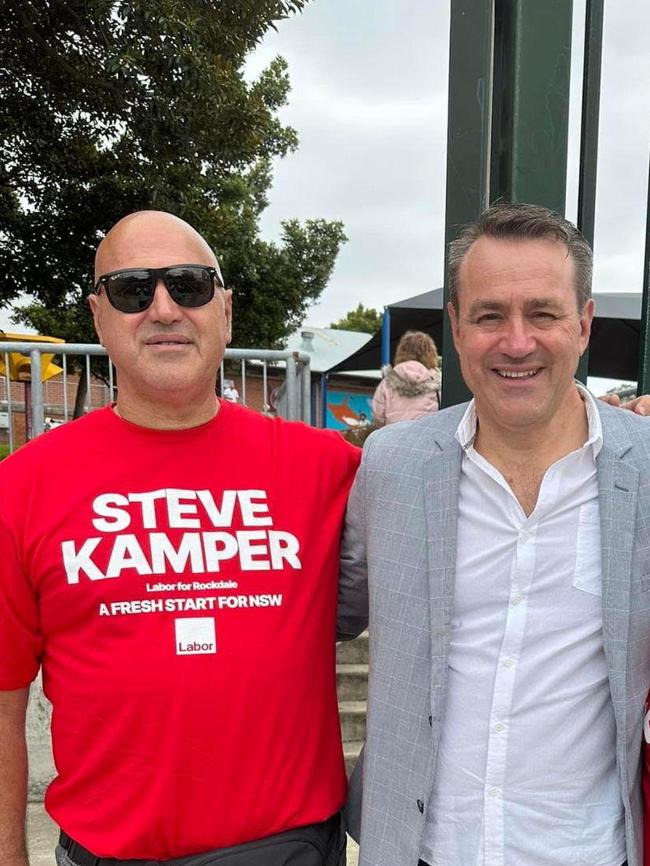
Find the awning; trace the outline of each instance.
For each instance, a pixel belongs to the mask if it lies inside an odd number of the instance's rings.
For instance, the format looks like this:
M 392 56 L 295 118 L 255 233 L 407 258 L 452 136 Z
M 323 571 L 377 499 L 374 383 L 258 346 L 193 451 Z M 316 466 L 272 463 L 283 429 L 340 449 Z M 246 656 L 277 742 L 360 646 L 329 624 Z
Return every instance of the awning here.
M 594 298 L 596 305 L 596 317 L 593 324 L 590 348 L 588 375 L 593 376 L 636 381 L 638 373 L 638 364 L 641 300 L 641 293 L 595 293 Z M 390 331 L 391 359 L 403 333 L 407 330 L 422 330 L 431 335 L 440 350 L 442 343 L 442 323 L 443 289 L 439 288 L 409 298 L 389 306 L 391 326 Z M 376 369 L 381 367 L 382 332 L 380 331 L 358 350 L 329 371 L 335 372 Z

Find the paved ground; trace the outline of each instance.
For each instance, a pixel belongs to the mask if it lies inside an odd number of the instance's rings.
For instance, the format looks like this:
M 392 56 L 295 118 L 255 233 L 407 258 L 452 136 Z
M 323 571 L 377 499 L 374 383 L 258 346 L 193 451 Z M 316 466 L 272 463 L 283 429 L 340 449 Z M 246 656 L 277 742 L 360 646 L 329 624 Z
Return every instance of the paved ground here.
M 42 804 L 38 803 L 30 803 L 28 809 L 27 830 L 30 858 L 30 866 L 56 866 L 53 852 L 58 836 L 58 830 L 44 811 Z M 349 839 L 348 852 L 348 866 L 357 866 L 358 853 L 356 844 Z
M 30 803 L 28 807 L 27 820 L 27 835 L 29 850 L 30 866 L 55 866 L 54 850 L 58 837 L 58 829 L 45 812 L 41 803 Z

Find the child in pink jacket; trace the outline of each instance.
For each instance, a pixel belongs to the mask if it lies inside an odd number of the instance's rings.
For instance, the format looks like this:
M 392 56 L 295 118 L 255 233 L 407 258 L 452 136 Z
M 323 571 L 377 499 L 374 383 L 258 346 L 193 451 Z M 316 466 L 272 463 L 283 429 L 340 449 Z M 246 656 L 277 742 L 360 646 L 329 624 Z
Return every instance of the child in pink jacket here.
M 428 334 L 418 331 L 406 331 L 401 338 L 395 355 L 393 368 L 389 364 L 384 370 L 384 377 L 376 389 L 373 399 L 373 420 L 376 425 L 383 425 L 404 420 L 414 420 L 424 415 L 438 410 L 440 401 L 441 373 L 439 367 L 439 357 L 435 343 Z

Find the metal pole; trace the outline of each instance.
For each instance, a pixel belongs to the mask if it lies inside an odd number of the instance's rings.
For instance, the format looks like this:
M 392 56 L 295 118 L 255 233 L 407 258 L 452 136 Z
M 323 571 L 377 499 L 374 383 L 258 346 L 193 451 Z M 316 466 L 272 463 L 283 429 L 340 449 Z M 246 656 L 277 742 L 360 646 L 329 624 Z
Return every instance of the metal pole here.
M 321 425 L 322 429 L 327 427 L 327 387 L 328 377 L 326 373 L 322 373 L 321 376 L 321 408 L 322 414 Z
M 578 199 L 577 226 L 593 248 L 594 242 L 596 195 L 600 96 L 603 31 L 603 0 L 587 0 L 586 10 L 581 135 Z M 576 377 L 585 384 L 587 380 L 588 368 L 588 348 L 580 360 Z
M 31 418 L 32 410 L 31 412 L 32 389 L 30 380 L 23 383 L 23 397 L 25 421 L 25 440 L 28 441 L 32 438 L 32 431 L 33 427 Z
M 86 377 L 87 381 L 86 404 L 86 412 L 92 411 L 92 381 L 91 377 L 90 356 L 86 353 L 85 359 Z
M 269 408 L 268 393 L 267 368 L 267 362 L 263 361 L 262 377 L 263 383 L 263 404 L 262 408 L 263 412 L 267 413 Z
M 391 325 L 389 308 L 386 305 L 383 312 L 381 346 L 381 361 L 382 367 L 390 363 L 391 359 L 390 355 L 391 333 Z
M 311 385 L 311 403 L 310 407 L 311 415 L 311 419 L 310 423 L 315 427 L 319 426 L 318 419 L 318 411 L 319 389 L 318 380 L 314 381 L 310 373 Z
M 109 387 L 109 400 L 112 404 L 115 398 L 114 391 L 113 364 L 110 358 L 108 358 L 108 365 Z
M 311 373 L 309 363 L 303 363 L 301 366 L 302 403 L 302 420 L 307 424 L 311 424 Z
M 443 323 L 443 379 L 442 396 L 443 406 L 449 406 L 467 400 L 471 395 L 462 378 L 458 357 L 454 348 L 449 320 L 446 310 L 449 294 L 447 279 L 447 248 L 463 225 L 475 220 L 488 203 L 492 97 L 494 12 L 494 0 L 451 0 L 448 118 L 445 235 L 445 277 Z
M 243 405 L 247 405 L 246 394 L 246 363 L 245 359 L 242 359 L 241 364 L 241 386 L 242 390 L 241 397 L 241 401 Z
M 577 226 L 593 248 L 594 241 L 599 121 L 603 28 L 603 0 L 587 0 L 586 15 L 581 133 Z
M 490 198 L 541 204 L 562 214 L 565 210 L 572 19 L 572 0 L 495 0 L 495 58 L 492 88 L 494 107 L 492 114 Z
M 637 396 L 646 393 L 650 383 L 650 345 L 649 347 L 650 331 L 648 325 L 648 320 L 650 316 L 650 172 L 649 170 L 648 191 L 648 200 L 646 212 L 646 236 L 643 278 L 644 276 L 641 315 L 641 324 L 639 350 L 639 369 L 637 387 Z
M 31 406 L 32 436 L 40 435 L 44 430 L 44 413 L 43 390 L 42 375 L 41 352 L 39 349 L 31 349 L 30 353 L 31 365 L 31 379 L 32 383 L 31 394 Z
M 11 381 L 9 375 L 9 353 L 5 351 L 4 355 L 6 387 L 7 391 L 7 406 L 9 430 L 9 450 L 11 454 L 14 449 L 13 410 L 11 388 Z
M 290 420 L 297 420 L 299 416 L 298 411 L 297 374 L 296 376 L 296 362 L 293 356 L 286 358 L 286 381 L 287 403 L 287 418 Z
M 67 355 L 63 353 L 62 357 L 63 373 L 63 397 L 64 419 L 67 423 L 68 419 L 68 400 L 67 389 L 68 385 L 67 380 Z

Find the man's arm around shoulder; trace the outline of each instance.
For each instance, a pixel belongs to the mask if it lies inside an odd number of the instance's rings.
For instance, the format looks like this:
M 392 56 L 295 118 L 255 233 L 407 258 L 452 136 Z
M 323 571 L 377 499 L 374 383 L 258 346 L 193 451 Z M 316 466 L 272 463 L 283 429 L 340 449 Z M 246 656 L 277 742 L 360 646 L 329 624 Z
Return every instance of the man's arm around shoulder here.
M 25 718 L 29 692 L 29 687 L 11 691 L 0 691 L 0 766 L 2 770 L 0 776 L 0 862 L 5 866 L 28 866 L 28 861 L 25 836 L 25 820 L 27 796 L 27 753 L 25 733 Z
M 364 631 L 368 623 L 368 594 L 366 548 L 365 503 L 365 486 L 366 462 L 372 439 L 377 434 L 373 434 L 365 443 L 362 460 L 349 495 L 341 547 L 337 615 L 337 640 L 349 640 L 356 637 Z

